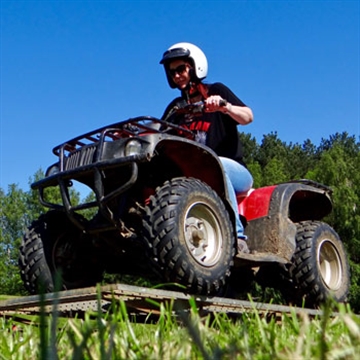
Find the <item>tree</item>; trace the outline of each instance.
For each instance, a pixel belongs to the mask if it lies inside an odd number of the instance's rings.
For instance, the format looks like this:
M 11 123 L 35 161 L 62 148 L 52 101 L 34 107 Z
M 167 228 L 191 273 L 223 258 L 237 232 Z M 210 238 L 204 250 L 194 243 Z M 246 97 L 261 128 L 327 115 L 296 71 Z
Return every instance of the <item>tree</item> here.
M 268 164 L 270 160 L 274 158 L 285 159 L 287 155 L 287 147 L 285 143 L 278 139 L 277 132 L 273 133 L 266 135 L 264 135 L 262 141 L 261 145 L 257 148 L 257 152 L 255 155 L 255 159 L 260 165 L 263 168 Z
M 262 184 L 263 186 L 273 184 L 280 183 L 285 181 L 288 179 L 286 175 L 285 170 L 284 163 L 277 157 L 273 157 L 275 158 L 270 159 L 263 169 L 263 173 Z
M 29 219 L 29 215 L 26 204 L 26 194 L 15 185 L 14 184 L 9 186 L 8 192 L 6 195 L 2 189 L 0 189 L 0 197 L 1 211 L 0 220 L 1 224 L 0 233 L 0 293 L 5 294 L 19 294 L 24 293 L 17 264 L 20 242 L 24 227 L 27 225 Z
M 333 189 L 332 199 L 334 204 L 332 213 L 328 217 L 327 221 L 335 228 L 346 246 L 350 259 L 352 278 L 352 284 L 350 294 L 351 303 L 355 309 L 360 310 L 360 290 L 359 286 L 360 280 L 360 188 L 360 153 L 359 148 L 355 151 L 356 144 L 351 140 L 341 137 L 341 141 L 332 141 L 332 147 L 322 146 L 323 151 L 319 161 L 314 169 L 308 172 L 307 177 L 328 185 Z
M 41 205 L 38 199 L 38 192 L 30 189 L 27 193 L 14 184 L 10 184 L 6 193 L 0 187 L 0 283 L 0 294 L 17 295 L 25 294 L 18 267 L 19 247 L 26 227 L 30 225 L 32 221 L 48 210 L 47 208 Z M 57 203 L 61 202 L 61 197 L 58 189 L 54 187 L 46 190 L 46 194 L 47 200 Z M 70 191 L 72 202 L 76 205 L 79 201 L 80 196 L 77 191 Z M 30 177 L 30 182 L 36 181 L 45 176 L 40 168 L 35 174 L 32 180 Z

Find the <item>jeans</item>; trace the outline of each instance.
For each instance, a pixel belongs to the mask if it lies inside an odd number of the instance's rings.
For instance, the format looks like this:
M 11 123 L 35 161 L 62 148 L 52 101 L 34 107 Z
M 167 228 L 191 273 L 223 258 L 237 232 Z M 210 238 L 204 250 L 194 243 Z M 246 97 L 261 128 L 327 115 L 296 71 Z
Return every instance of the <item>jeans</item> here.
M 228 189 L 231 205 L 235 213 L 235 218 L 237 238 L 244 239 L 246 240 L 246 236 L 244 234 L 244 228 L 240 220 L 238 212 L 238 207 L 236 195 L 240 193 L 245 193 L 250 190 L 253 184 L 253 178 L 247 168 L 235 161 L 231 159 L 223 157 L 220 157 L 220 160 L 223 166 L 225 173 L 225 177 Z

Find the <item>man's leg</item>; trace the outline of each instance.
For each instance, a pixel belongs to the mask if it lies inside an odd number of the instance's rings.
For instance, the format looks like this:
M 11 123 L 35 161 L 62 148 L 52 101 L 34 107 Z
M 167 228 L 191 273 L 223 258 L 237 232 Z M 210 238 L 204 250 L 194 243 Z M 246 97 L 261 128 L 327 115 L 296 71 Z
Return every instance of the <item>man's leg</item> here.
M 252 176 L 248 170 L 244 166 L 233 160 L 228 158 L 220 157 L 220 159 L 225 171 L 225 177 L 228 189 L 231 204 L 233 209 L 235 213 L 236 231 L 238 240 L 238 250 L 241 252 L 249 252 L 246 242 L 243 240 L 246 240 L 246 236 L 244 234 L 244 229 L 239 216 L 238 212 L 238 208 L 236 196 L 237 193 L 244 193 L 251 189 L 253 184 L 253 180 Z

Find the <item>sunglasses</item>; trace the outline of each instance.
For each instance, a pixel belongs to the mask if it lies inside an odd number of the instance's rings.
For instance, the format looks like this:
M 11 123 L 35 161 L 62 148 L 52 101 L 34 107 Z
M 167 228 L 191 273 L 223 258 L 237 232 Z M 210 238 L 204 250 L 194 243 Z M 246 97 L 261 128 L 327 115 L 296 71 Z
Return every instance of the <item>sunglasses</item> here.
M 182 64 L 173 69 L 169 68 L 169 74 L 173 77 L 177 74 L 181 75 L 182 74 L 186 71 L 187 65 L 188 64 Z

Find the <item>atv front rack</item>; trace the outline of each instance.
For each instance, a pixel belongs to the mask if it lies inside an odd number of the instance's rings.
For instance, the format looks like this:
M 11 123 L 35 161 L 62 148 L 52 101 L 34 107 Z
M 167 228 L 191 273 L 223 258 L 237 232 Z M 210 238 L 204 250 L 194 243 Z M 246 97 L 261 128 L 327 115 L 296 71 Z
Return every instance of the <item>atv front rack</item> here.
M 119 139 L 138 136 L 151 133 L 167 133 L 173 130 L 178 135 L 188 138 L 194 138 L 193 132 L 182 127 L 150 116 L 139 116 L 141 117 L 132 118 L 127 120 L 102 127 L 74 138 L 53 148 L 53 153 L 61 158 L 67 152 L 73 152 L 82 147 L 88 145 L 100 142 L 119 140 Z

